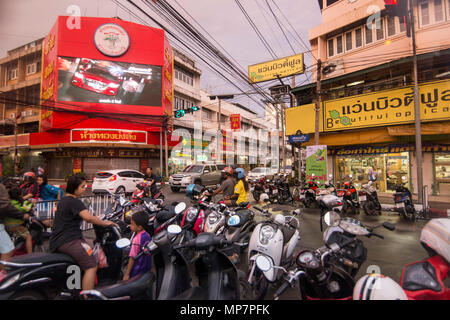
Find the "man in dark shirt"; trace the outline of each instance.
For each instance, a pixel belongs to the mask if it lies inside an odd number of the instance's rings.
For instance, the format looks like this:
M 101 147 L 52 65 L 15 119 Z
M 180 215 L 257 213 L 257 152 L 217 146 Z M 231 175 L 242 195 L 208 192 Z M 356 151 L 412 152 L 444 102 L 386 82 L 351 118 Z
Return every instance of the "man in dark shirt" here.
M 94 288 L 97 266 L 96 260 L 89 252 L 91 248 L 83 238 L 82 231 L 80 227 L 83 220 L 92 224 L 107 227 L 115 224 L 110 221 L 104 221 L 90 214 L 83 203 L 78 197 L 82 196 L 87 186 L 84 177 L 77 175 L 70 177 L 67 183 L 66 195 L 59 201 L 55 215 L 53 229 L 50 238 L 50 250 L 66 254 L 72 257 L 78 264 L 85 273 L 82 280 L 82 290 L 89 290 Z
M 234 194 L 234 188 L 236 183 L 232 176 L 233 174 L 233 169 L 230 167 L 226 167 L 222 170 L 224 170 L 226 177 L 226 178 L 222 183 L 220 187 L 215 190 L 214 189 L 213 195 L 215 195 L 219 193 L 223 193 L 224 197 L 224 199 L 228 199 L 230 197 Z
M 146 175 L 145 173 L 144 179 L 148 182 L 150 187 L 151 194 L 152 198 L 156 192 L 156 179 L 157 179 L 156 175 L 152 173 L 152 168 L 150 167 L 149 166 L 146 170 Z

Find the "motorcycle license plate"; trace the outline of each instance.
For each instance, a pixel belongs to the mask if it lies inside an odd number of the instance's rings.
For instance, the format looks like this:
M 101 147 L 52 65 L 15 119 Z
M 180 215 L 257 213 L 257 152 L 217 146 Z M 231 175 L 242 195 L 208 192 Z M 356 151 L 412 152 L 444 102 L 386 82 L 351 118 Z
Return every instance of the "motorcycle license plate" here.
M 366 201 L 366 196 L 360 196 L 359 199 L 361 201 Z
M 273 190 L 273 194 L 278 194 L 278 190 L 274 189 L 276 190 Z
M 396 203 L 395 207 L 398 208 L 404 208 L 405 206 L 403 202 L 399 203 Z
M 269 189 L 265 189 L 265 193 L 269 193 L 271 191 Z

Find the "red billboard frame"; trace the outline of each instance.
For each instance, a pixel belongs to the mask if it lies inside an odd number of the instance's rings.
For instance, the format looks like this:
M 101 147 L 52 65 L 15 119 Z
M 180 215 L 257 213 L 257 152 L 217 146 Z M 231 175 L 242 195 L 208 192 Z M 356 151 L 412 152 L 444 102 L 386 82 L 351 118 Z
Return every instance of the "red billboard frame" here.
M 41 97 L 44 105 L 56 107 L 59 111 L 50 111 L 43 108 L 41 114 L 41 130 L 64 129 L 97 127 L 108 128 L 117 128 L 117 122 L 113 118 L 124 120 L 119 129 L 135 129 L 136 125 L 132 123 L 126 125 L 128 116 L 149 116 L 153 119 L 146 124 L 144 119 L 139 127 L 145 127 L 150 131 L 158 131 L 164 116 L 171 116 L 173 112 L 173 52 L 163 30 L 113 18 L 80 17 L 80 24 L 78 29 L 69 23 L 73 17 L 60 16 L 43 42 Z M 161 84 L 161 102 L 159 106 L 145 106 L 120 104 L 67 101 L 58 101 L 58 57 L 71 57 L 156 66 L 162 67 Z M 103 53 L 97 46 L 94 40 L 94 36 L 98 28 L 106 24 L 113 24 L 125 29 L 129 39 L 129 44 L 124 53 L 118 56 L 110 56 Z M 109 119 L 101 116 L 108 115 Z M 89 113 L 89 118 L 85 115 Z M 62 112 L 66 110 L 70 112 Z

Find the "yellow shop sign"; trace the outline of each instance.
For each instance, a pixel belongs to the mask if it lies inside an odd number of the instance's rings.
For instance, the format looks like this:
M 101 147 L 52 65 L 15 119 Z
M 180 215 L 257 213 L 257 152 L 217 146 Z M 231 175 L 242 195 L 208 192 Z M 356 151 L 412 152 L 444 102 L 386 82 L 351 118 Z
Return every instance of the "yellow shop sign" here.
M 298 74 L 304 73 L 304 64 L 303 53 L 295 55 L 254 65 L 248 66 L 249 83 L 254 83 L 277 79 L 278 75 L 280 78 Z
M 323 119 L 324 131 L 336 131 L 369 127 L 384 126 L 409 123 L 414 122 L 414 101 L 413 86 L 409 86 L 398 89 L 367 94 L 363 94 L 347 98 L 327 101 L 323 102 Z M 434 121 L 450 119 L 450 81 L 443 81 L 421 84 L 419 87 L 421 111 L 421 121 Z

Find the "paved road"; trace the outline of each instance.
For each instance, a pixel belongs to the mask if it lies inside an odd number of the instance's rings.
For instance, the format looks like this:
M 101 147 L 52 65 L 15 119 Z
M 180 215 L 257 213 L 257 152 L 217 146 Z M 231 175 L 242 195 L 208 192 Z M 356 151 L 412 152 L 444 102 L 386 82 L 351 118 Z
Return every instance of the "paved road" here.
M 392 232 L 383 228 L 378 229 L 378 233 L 384 235 L 386 239 L 361 237 L 368 251 L 368 256 L 366 261 L 361 267 L 357 277 L 359 278 L 365 274 L 368 267 L 372 265 L 376 265 L 380 267 L 381 273 L 390 277 L 399 282 L 403 267 L 408 263 L 422 259 L 427 256 L 425 250 L 421 247 L 419 239 L 421 230 L 425 222 L 421 221 L 414 223 L 406 222 L 396 213 L 386 211 L 380 216 L 368 216 L 362 213 L 354 217 L 360 220 L 364 224 L 371 226 L 379 225 L 383 222 L 388 221 L 396 226 L 396 230 Z M 320 213 L 318 209 L 308 209 L 302 208 L 299 219 L 300 223 L 300 235 L 301 239 L 297 247 L 294 252 L 297 253 L 303 249 L 309 249 L 313 250 L 323 246 L 323 235 L 320 231 L 319 219 Z M 163 192 L 166 197 L 166 202 L 177 201 L 184 201 L 189 205 L 190 199 L 186 197 L 184 191 L 176 193 L 171 192 L 167 185 L 163 187 Z M 270 206 L 272 213 L 290 213 L 296 208 L 289 205 L 277 205 L 275 204 Z M 288 289 L 282 297 L 282 299 L 298 299 L 298 287 L 292 289 Z M 248 267 L 246 251 L 241 257 L 237 268 L 246 272 Z M 269 289 L 266 299 L 270 299 L 277 288 L 273 286 Z M 258 213 L 255 219 L 259 221 L 263 219 Z M 251 195 L 249 193 L 249 200 L 255 204 Z
M 397 213 L 385 211 L 381 216 L 368 216 L 363 213 L 355 216 L 356 219 L 361 220 L 362 223 L 373 227 L 386 221 L 396 225 L 396 230 L 392 232 L 383 228 L 378 229 L 378 233 L 384 235 L 386 239 L 382 239 L 375 237 L 371 238 L 361 237 L 367 248 L 367 260 L 361 267 L 357 277 L 358 279 L 366 273 L 367 268 L 371 265 L 376 265 L 380 267 L 382 273 L 390 277 L 399 283 L 403 266 L 408 263 L 422 259 L 426 257 L 426 253 L 420 244 L 420 233 L 425 222 L 421 221 L 414 223 L 406 222 Z M 320 231 L 319 219 L 320 213 L 318 209 L 303 209 L 299 218 L 300 224 L 300 235 L 301 239 L 294 253 L 296 253 L 303 249 L 316 249 L 324 245 L 323 235 Z M 189 205 L 189 200 L 181 190 L 179 193 L 172 193 L 169 188 L 164 187 L 163 191 L 168 201 L 185 201 Z M 297 208 L 287 205 L 275 205 L 270 206 L 272 213 L 290 213 Z M 298 287 L 296 288 L 287 290 L 281 299 L 298 299 Z M 241 258 L 238 268 L 246 272 L 248 266 L 246 252 Z M 271 298 L 277 288 L 271 288 L 265 298 Z M 256 214 L 256 220 L 263 220 L 260 216 Z M 249 199 L 254 203 L 252 196 L 249 193 Z

